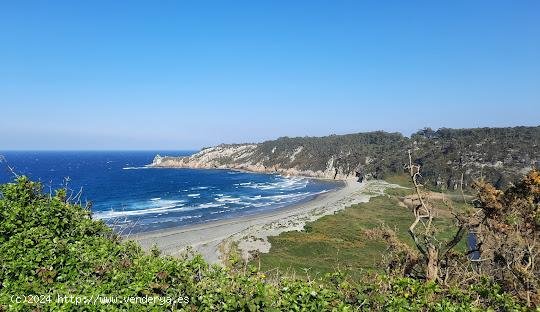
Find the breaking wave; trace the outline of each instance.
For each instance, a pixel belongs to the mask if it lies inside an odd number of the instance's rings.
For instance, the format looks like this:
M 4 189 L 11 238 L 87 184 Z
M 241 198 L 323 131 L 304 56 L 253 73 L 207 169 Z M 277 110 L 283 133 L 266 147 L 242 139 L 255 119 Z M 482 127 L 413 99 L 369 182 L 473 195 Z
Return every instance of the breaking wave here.
M 124 167 L 121 169 L 126 170 L 134 170 L 145 169 L 149 169 L 149 167 L 145 166 L 135 167 L 131 167 L 127 166 L 129 167 Z
M 130 224 L 154 229 L 158 228 L 190 224 L 235 217 L 258 212 L 267 211 L 297 204 L 310 198 L 328 191 L 316 183 L 311 184 L 310 180 L 306 178 L 288 177 L 277 175 L 271 175 L 262 177 L 245 177 L 239 172 L 238 177 L 230 174 L 231 183 L 222 185 L 215 185 L 211 182 L 202 182 L 206 184 L 190 185 L 190 180 L 182 181 L 171 187 L 173 191 L 165 192 L 162 197 L 156 196 L 123 205 L 110 205 L 108 209 L 100 209 L 94 212 L 94 216 L 116 226 L 120 224 Z M 166 197 L 177 193 L 178 199 Z M 143 169 L 146 167 L 125 167 L 132 169 Z
M 278 181 L 272 182 L 247 182 L 239 183 L 235 184 L 236 186 L 261 190 L 286 190 L 290 191 L 293 190 L 297 190 L 305 188 L 308 184 L 310 180 L 303 178 L 290 178 L 280 177 Z

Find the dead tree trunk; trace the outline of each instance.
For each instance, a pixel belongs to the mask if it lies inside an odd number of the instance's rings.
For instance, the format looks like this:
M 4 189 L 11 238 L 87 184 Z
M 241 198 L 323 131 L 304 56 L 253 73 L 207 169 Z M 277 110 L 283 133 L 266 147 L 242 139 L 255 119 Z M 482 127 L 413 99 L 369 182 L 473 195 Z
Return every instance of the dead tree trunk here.
M 427 248 L 427 263 L 425 273 L 426 271 L 426 281 L 435 281 L 438 279 L 439 275 L 439 253 L 438 248 L 430 244 Z
M 436 231 L 433 225 L 434 210 L 430 203 L 425 199 L 426 197 L 422 189 L 423 185 L 418 181 L 421 176 L 420 170 L 421 166 L 413 163 L 410 149 L 408 153 L 409 159 L 409 163 L 408 167 L 411 180 L 413 184 L 418 203 L 413 209 L 415 219 L 409 228 L 409 233 L 418 249 L 424 258 L 425 267 L 424 272 L 426 281 L 438 281 L 440 272 L 440 262 L 446 254 L 457 245 L 462 238 L 465 232 L 465 228 L 463 224 L 463 220 L 456 214 L 454 215 L 458 224 L 458 229 L 453 238 L 448 243 L 444 244 L 436 238 Z
M 414 186 L 418 201 L 418 203 L 413 210 L 415 219 L 409 228 L 409 233 L 414 241 L 418 250 L 420 251 L 424 258 L 426 264 L 425 271 L 425 275 L 426 281 L 435 281 L 438 279 L 439 257 L 439 250 L 434 243 L 434 236 L 432 232 L 433 211 L 431 207 L 426 203 L 422 194 L 421 185 L 417 179 L 421 176 L 420 171 L 420 165 L 413 164 L 411 152 L 409 149 L 409 168 L 410 176 Z

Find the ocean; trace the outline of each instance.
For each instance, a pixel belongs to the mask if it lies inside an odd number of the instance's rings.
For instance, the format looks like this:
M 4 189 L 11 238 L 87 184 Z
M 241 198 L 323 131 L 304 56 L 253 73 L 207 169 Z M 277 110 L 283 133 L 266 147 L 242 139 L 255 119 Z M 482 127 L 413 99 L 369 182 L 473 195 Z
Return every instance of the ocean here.
M 215 169 L 180 169 L 146 168 L 145 165 L 151 163 L 156 154 L 176 156 L 186 156 L 194 153 L 186 151 L 23 151 L 0 152 L 17 173 L 42 182 L 46 191 L 57 189 L 67 184 L 70 193 L 75 194 L 81 192 L 80 199 L 83 204 L 87 201 L 92 203 L 93 217 L 103 220 L 121 234 L 143 232 L 233 218 L 265 212 L 300 203 L 338 187 L 339 183 L 296 177 L 287 177 L 275 174 L 263 174 Z M 7 168 L 5 163 L 0 163 L 0 183 L 13 182 L 13 176 Z

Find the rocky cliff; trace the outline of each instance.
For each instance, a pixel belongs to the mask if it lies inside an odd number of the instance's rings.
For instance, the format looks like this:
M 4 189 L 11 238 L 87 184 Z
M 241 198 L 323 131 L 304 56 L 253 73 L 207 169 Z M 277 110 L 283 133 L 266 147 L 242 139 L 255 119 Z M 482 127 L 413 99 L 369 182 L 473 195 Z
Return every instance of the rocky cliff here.
M 353 177 L 368 178 L 383 178 L 388 175 L 403 173 L 407 158 L 407 150 L 412 149 L 415 162 L 423 166 L 424 182 L 438 188 L 455 188 L 463 173 L 465 180 L 465 185 L 469 185 L 475 179 L 484 178 L 499 186 L 503 186 L 509 181 L 538 165 L 540 158 L 540 127 L 517 127 L 513 128 L 443 129 L 436 130 L 426 129 L 414 134 L 409 138 L 397 133 L 376 132 L 316 137 L 281 138 L 256 144 L 225 144 L 204 149 L 189 157 L 156 156 L 150 167 L 197 168 L 211 168 L 234 169 L 291 175 L 297 175 L 331 179 L 344 179 Z
M 228 169 L 243 170 L 255 172 L 272 173 L 277 173 L 287 175 L 302 176 L 329 179 L 344 179 L 355 176 L 353 172 L 345 172 L 340 168 L 336 168 L 333 157 L 328 158 L 326 169 L 318 170 L 302 169 L 291 164 L 297 155 L 302 152 L 301 146 L 293 151 L 284 151 L 278 154 L 275 149 L 272 154 L 262 158 L 257 157 L 260 153 L 260 144 L 241 144 L 239 145 L 221 145 L 214 147 L 206 148 L 191 156 L 187 157 L 174 157 L 157 155 L 149 166 L 153 167 L 172 168 L 194 168 L 217 169 Z M 268 161 L 273 154 L 282 156 L 286 155 L 287 161 L 282 163 L 269 164 Z

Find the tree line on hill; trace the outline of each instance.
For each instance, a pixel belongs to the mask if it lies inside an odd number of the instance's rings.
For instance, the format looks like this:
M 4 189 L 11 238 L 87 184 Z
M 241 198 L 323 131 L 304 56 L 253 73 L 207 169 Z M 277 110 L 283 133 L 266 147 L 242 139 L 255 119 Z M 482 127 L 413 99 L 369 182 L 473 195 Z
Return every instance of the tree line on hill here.
M 391 175 L 404 173 L 408 160 L 407 151 L 411 149 L 414 162 L 422 167 L 422 182 L 433 188 L 442 189 L 458 189 L 463 175 L 463 183 L 466 188 L 470 187 L 475 180 L 481 179 L 498 187 L 508 186 L 509 182 L 518 178 L 533 168 L 537 168 L 540 162 L 540 126 L 534 127 L 455 129 L 444 128 L 436 130 L 426 128 L 415 133 L 409 138 L 399 133 L 375 132 L 341 135 L 332 135 L 324 137 L 285 137 L 260 143 L 248 160 L 253 163 L 260 163 L 267 167 L 294 168 L 301 170 L 324 171 L 330 169 L 345 175 L 355 175 L 367 178 L 384 178 Z

